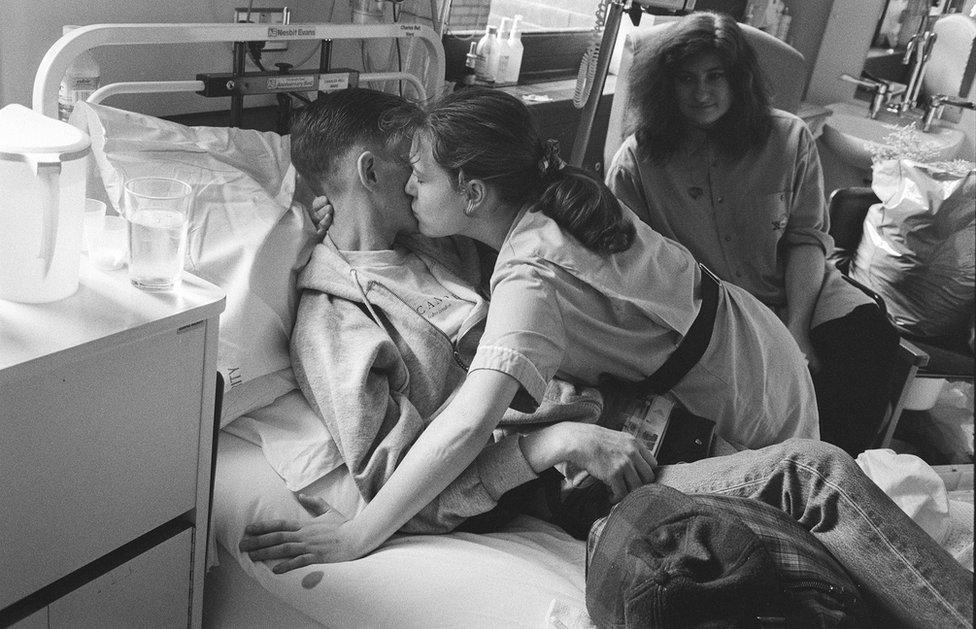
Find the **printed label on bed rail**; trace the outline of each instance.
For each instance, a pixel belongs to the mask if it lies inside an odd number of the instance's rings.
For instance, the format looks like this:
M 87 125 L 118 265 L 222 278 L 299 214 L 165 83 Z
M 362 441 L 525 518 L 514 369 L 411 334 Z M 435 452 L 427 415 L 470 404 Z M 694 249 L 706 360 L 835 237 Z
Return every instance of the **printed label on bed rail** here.
M 412 37 L 417 34 L 421 32 L 421 24 L 400 24 L 400 29 L 403 37 Z
M 275 91 L 311 91 L 317 89 L 318 75 L 280 75 L 276 76 L 268 77 L 267 86 L 268 90 Z
M 316 28 L 289 26 L 277 25 L 268 27 L 267 36 L 268 39 L 286 38 L 311 37 L 316 37 Z
M 350 73 L 333 73 L 320 75 L 319 90 L 325 92 L 340 90 L 350 87 Z M 355 87 L 357 83 L 355 83 L 351 86 Z

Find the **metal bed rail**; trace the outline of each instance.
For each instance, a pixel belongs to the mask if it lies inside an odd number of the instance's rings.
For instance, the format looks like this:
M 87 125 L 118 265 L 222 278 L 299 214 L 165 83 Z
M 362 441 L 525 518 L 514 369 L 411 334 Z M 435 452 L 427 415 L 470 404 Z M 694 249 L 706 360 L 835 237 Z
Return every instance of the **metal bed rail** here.
M 61 79 L 73 60 L 84 51 L 102 46 L 145 44 L 159 44 L 311 40 L 328 41 L 356 39 L 418 39 L 424 47 L 429 65 L 426 84 L 412 74 L 403 71 L 391 72 L 360 73 L 359 81 L 405 80 L 416 88 L 421 97 L 437 94 L 445 73 L 445 59 L 442 43 L 432 28 L 422 24 L 287 24 L 188 23 L 184 24 L 98 24 L 79 27 L 62 36 L 48 50 L 40 62 L 34 82 L 32 100 L 34 111 L 57 118 L 58 92 Z M 196 92 L 203 88 L 202 81 L 148 81 L 111 83 L 91 94 L 89 101 L 98 102 L 114 94 L 127 93 Z

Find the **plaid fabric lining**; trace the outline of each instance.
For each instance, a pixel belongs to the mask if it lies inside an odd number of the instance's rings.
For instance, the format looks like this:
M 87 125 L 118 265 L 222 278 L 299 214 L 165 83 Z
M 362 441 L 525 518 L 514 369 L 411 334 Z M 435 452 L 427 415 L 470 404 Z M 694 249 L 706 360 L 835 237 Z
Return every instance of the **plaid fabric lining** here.
M 781 511 L 754 499 L 705 494 L 694 494 L 695 499 L 712 507 L 726 512 L 740 519 L 759 537 L 774 560 L 786 587 L 799 584 L 818 583 L 848 590 L 852 595 L 856 588 L 846 571 L 817 539 L 792 518 Z
M 687 494 L 696 502 L 737 519 L 747 526 L 760 540 L 772 559 L 784 593 L 792 599 L 795 616 L 787 621 L 787 625 L 832 627 L 837 626 L 874 626 L 858 588 L 845 569 L 813 535 L 787 514 L 756 499 L 713 494 Z M 588 591 L 602 586 L 591 582 L 590 567 L 599 553 L 607 553 L 607 547 L 597 548 L 597 544 L 612 515 L 594 521 L 587 540 L 586 570 Z M 838 620 L 833 613 L 821 618 L 821 606 L 812 599 L 825 597 L 834 600 L 846 610 L 844 619 Z M 757 617 L 760 626 L 775 626 L 784 619 L 766 619 Z M 640 535 L 631 526 L 625 535 Z M 603 562 L 614 561 L 613 557 L 599 557 Z M 614 532 L 621 534 L 618 527 Z

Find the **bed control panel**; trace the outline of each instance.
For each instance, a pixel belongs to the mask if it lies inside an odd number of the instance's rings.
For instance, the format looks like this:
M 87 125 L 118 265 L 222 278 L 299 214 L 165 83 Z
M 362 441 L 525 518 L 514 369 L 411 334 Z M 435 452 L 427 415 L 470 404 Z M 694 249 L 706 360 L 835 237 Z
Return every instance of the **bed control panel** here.
M 317 70 L 302 70 L 292 71 L 289 66 L 278 71 L 246 73 L 242 75 L 236 75 L 232 73 L 219 73 L 199 74 L 195 77 L 204 84 L 204 89 L 196 93 L 208 97 L 226 97 L 238 95 L 248 95 L 313 91 L 326 92 L 359 86 L 359 72 L 351 69 L 336 69 L 325 72 Z M 288 64 L 278 64 L 283 67 Z

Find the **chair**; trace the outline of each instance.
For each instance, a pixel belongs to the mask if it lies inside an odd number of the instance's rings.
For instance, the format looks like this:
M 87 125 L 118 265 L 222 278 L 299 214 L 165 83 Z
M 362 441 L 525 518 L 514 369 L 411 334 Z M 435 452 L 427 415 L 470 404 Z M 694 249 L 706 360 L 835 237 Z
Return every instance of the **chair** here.
M 740 24 L 741 29 L 755 52 L 767 83 L 772 91 L 772 103 L 776 107 L 794 114 L 798 111 L 806 82 L 806 67 L 803 55 L 792 47 L 763 31 L 745 24 Z M 609 116 L 608 129 L 603 152 L 605 169 L 609 164 L 625 138 L 625 129 L 629 128 L 630 119 L 628 115 L 629 85 L 628 77 L 635 53 L 653 44 L 655 38 L 674 23 L 664 22 L 636 29 L 627 36 L 621 56 L 617 82 Z
M 902 332 L 898 367 L 892 381 L 892 399 L 889 417 L 885 420 L 884 432 L 876 443 L 877 447 L 887 447 L 896 428 L 907 397 L 907 393 L 915 378 L 941 378 L 973 381 L 974 377 L 974 357 L 967 344 L 961 341 L 955 345 L 936 345 L 923 339 L 908 337 Z M 829 259 L 844 273 L 845 279 L 871 296 L 886 313 L 884 301 L 877 293 L 848 276 L 851 261 L 856 252 L 862 236 L 864 220 L 870 207 L 881 202 L 870 187 L 853 187 L 834 190 L 829 199 L 830 233 L 834 240 L 835 248 Z

